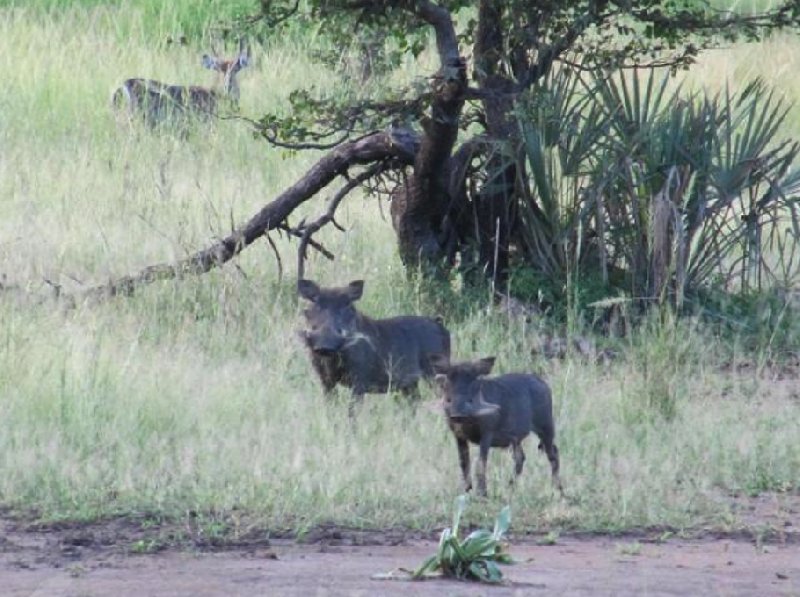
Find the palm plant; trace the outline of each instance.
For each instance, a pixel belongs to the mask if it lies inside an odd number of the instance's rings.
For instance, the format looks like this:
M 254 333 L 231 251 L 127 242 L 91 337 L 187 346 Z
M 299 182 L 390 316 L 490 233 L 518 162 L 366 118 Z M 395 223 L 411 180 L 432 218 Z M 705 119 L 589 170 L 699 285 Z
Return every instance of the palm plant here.
M 649 301 L 682 303 L 687 294 L 714 284 L 729 290 L 747 291 L 771 283 L 788 283 L 798 272 L 798 245 L 800 241 L 800 175 L 791 169 L 800 149 L 797 141 L 775 141 L 789 108 L 757 80 L 738 93 L 684 94 L 680 87 L 671 90 L 668 77 L 636 72 L 611 76 L 595 73 L 588 81 L 576 70 L 560 69 L 518 105 L 518 120 L 523 140 L 522 157 L 533 181 L 522 195 L 516 236 L 527 266 L 544 275 L 565 279 L 572 273 L 599 272 L 604 283 L 622 289 L 629 297 Z

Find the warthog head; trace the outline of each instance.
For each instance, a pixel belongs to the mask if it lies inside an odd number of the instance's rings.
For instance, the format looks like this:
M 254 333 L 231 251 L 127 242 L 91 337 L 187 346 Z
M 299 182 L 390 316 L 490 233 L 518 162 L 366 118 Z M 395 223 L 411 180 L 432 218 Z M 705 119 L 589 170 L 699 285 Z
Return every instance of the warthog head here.
M 445 413 L 449 420 L 456 424 L 472 420 L 477 420 L 495 415 L 500 408 L 496 405 L 485 401 L 477 382 L 479 377 L 490 373 L 495 361 L 495 357 L 489 357 L 471 361 L 452 363 L 446 358 L 441 356 L 436 356 L 431 358 L 433 369 L 436 374 L 435 381 L 444 402 Z
M 300 279 L 298 283 L 298 294 L 311 302 L 311 306 L 303 311 L 307 324 L 307 329 L 302 331 L 301 334 L 309 348 L 315 353 L 323 355 L 337 352 L 359 337 L 357 327 L 357 313 L 353 303 L 362 296 L 364 282 L 360 280 L 351 282 L 348 286 L 340 288 L 322 288 L 310 280 Z

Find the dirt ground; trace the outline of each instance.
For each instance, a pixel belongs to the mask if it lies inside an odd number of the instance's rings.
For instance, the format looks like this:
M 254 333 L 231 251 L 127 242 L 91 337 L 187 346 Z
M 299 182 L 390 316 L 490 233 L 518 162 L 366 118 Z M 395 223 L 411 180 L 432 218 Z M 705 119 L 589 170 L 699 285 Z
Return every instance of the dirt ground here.
M 290 539 L 254 540 L 223 549 L 206 546 L 162 547 L 130 520 L 58 527 L 38 528 L 22 522 L 0 518 L 0 595 L 11 597 L 169 596 L 266 595 L 328 596 L 405 595 L 677 595 L 800 595 L 800 522 L 795 511 L 762 539 L 750 533 L 692 539 L 669 537 L 558 537 L 552 545 L 538 544 L 534 538 L 513 537 L 509 550 L 519 563 L 503 568 L 507 584 L 497 587 L 442 580 L 413 581 L 375 580 L 373 576 L 415 567 L 436 550 L 435 538 L 411 537 L 401 531 L 363 532 L 323 528 L 299 543 Z

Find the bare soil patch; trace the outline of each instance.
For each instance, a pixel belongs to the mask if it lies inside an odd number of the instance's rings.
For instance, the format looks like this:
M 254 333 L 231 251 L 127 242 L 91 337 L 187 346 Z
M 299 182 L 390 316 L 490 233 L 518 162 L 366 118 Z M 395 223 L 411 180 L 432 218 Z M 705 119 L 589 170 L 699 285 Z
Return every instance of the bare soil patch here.
M 751 513 L 768 532 L 741 532 L 725 536 L 708 534 L 694 539 L 671 537 L 661 540 L 649 535 L 559 537 L 553 545 L 541 545 L 532 537 L 512 537 L 511 552 L 519 563 L 503 569 L 508 582 L 499 588 L 444 580 L 409 582 L 371 579 L 374 575 L 417 566 L 436 549 L 436 538 L 394 530 L 361 532 L 331 527 L 316 529 L 302 543 L 290 538 L 265 539 L 263 532 L 244 536 L 236 543 L 214 548 L 214 541 L 173 528 L 152 529 L 131 518 L 87 524 L 38 526 L 0 517 L 0 594 L 7 596 L 87 597 L 98 596 L 324 595 L 516 595 L 800 595 L 800 522 L 797 509 L 782 502 L 778 518 L 768 501 L 760 498 Z

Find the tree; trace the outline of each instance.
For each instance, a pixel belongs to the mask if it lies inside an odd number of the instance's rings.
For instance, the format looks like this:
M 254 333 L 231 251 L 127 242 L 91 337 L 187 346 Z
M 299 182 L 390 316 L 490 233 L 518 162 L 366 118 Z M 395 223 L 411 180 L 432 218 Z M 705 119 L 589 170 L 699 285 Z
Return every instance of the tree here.
M 790 0 L 760 13 L 744 14 L 718 10 L 702 0 L 440 0 L 261 0 L 259 13 L 247 19 L 249 27 L 281 28 L 297 20 L 322 20 L 321 30 L 340 40 L 360 32 L 383 32 L 397 51 L 418 55 L 432 43 L 440 64 L 423 88 L 395 90 L 381 98 L 355 98 L 345 105 L 314 98 L 308 90 L 297 90 L 290 96 L 292 112 L 288 118 L 270 114 L 252 123 L 267 141 L 279 147 L 329 150 L 305 175 L 231 235 L 180 263 L 154 266 L 96 290 L 112 294 L 131 291 L 136 284 L 188 273 L 200 273 L 227 261 L 270 230 L 281 230 L 299 239 L 299 274 L 309 245 L 325 252 L 313 239 L 313 233 L 334 220 L 337 206 L 350 192 L 361 186 L 389 195 L 399 253 L 407 267 L 429 273 L 459 269 L 470 282 L 484 277 L 498 290 L 505 290 L 513 257 L 529 258 L 537 252 L 558 253 L 552 243 L 566 242 L 553 231 L 556 224 L 575 246 L 600 246 L 600 267 L 608 269 L 607 217 L 596 214 L 592 228 L 578 233 L 562 220 L 556 223 L 544 184 L 546 172 L 531 141 L 541 137 L 546 121 L 535 124 L 541 100 L 568 83 L 559 73 L 587 73 L 592 81 L 572 90 L 585 99 L 602 87 L 605 100 L 613 100 L 613 76 L 624 70 L 688 68 L 703 48 L 739 39 L 756 40 L 779 28 L 794 27 L 800 22 L 800 0 Z M 295 208 L 341 177 L 345 181 L 319 219 L 291 226 L 288 219 Z M 676 164 L 659 164 L 658 176 L 686 189 L 689 173 Z M 607 118 L 606 133 L 613 130 L 613 119 L 624 107 L 624 97 L 616 96 L 617 106 L 596 114 Z M 575 107 L 574 97 L 561 104 L 561 111 L 572 105 L 572 116 L 586 120 L 586 110 L 601 109 L 587 104 Z M 575 171 L 575 188 L 600 180 Z M 614 265 L 634 271 L 636 259 L 620 257 Z M 650 294 L 663 291 L 664 282 L 648 280 Z M 781 154 L 784 174 L 795 153 Z M 602 148 L 601 136 L 595 136 L 586 148 Z M 608 190 L 622 181 L 605 181 Z

